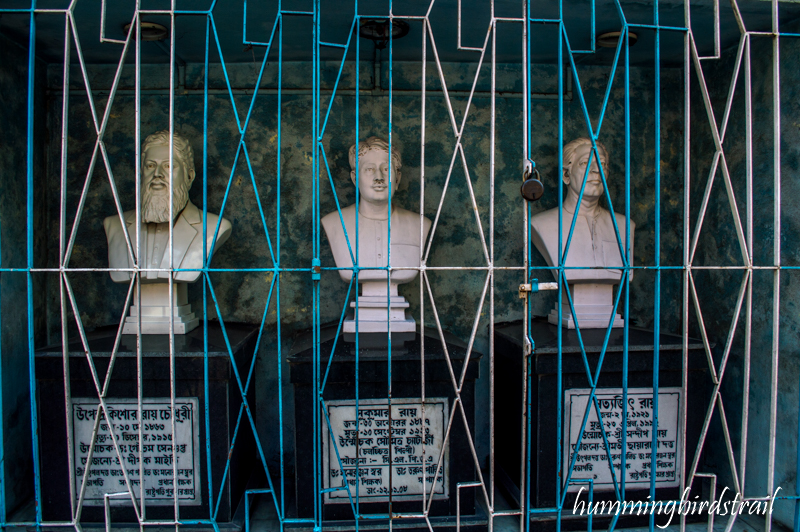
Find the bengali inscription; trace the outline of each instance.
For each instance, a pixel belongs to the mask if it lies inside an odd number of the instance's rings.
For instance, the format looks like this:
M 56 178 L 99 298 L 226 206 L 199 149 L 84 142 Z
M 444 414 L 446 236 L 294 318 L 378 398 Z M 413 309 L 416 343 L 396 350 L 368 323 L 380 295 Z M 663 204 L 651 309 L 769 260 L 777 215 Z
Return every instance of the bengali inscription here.
M 418 399 L 392 399 L 390 408 L 386 399 L 359 401 L 357 416 L 355 400 L 327 401 L 326 405 L 331 431 L 323 418 L 324 487 L 332 490 L 325 493 L 325 503 L 349 503 L 349 497 L 358 494 L 361 500 L 375 502 L 389 500 L 389 493 L 394 501 L 418 497 L 423 493 L 430 494 L 433 485 L 434 498 L 447 498 L 449 473 L 448 462 L 448 447 L 444 441 L 444 432 L 447 425 L 448 398 L 430 398 L 423 403 Z M 444 455 L 439 464 L 444 444 Z
M 660 388 L 658 395 L 658 426 L 654 424 L 654 396 L 652 388 L 629 388 L 627 396 L 627 422 L 623 418 L 623 395 L 621 389 L 598 389 L 596 395 L 598 408 L 591 406 L 586 424 L 581 432 L 582 424 L 591 393 L 591 389 L 572 389 L 565 392 L 565 407 L 564 440 L 569 443 L 564 448 L 562 471 L 565 479 L 574 458 L 574 464 L 569 491 L 577 491 L 582 486 L 588 489 L 588 484 L 573 482 L 582 479 L 592 479 L 595 491 L 614 490 L 614 485 L 609 462 L 613 465 L 615 477 L 618 483 L 621 479 L 622 456 L 625 452 L 626 489 L 648 488 L 654 475 L 657 487 L 674 487 L 679 485 L 679 429 L 678 418 L 681 396 L 681 388 Z M 625 434 L 623 451 L 623 429 Z
M 92 435 L 98 412 L 98 400 L 90 398 L 73 398 L 72 403 L 73 435 L 73 465 L 75 469 L 76 498 L 88 469 L 84 504 L 91 506 L 103 506 L 105 493 L 119 493 L 127 490 L 126 475 L 133 487 L 135 495 L 140 496 L 142 473 L 144 480 L 144 492 L 148 505 L 173 505 L 176 492 L 181 504 L 196 505 L 202 502 L 200 490 L 198 398 L 175 398 L 174 417 L 169 398 L 143 398 L 140 421 L 137 399 L 115 398 L 107 400 L 108 418 L 101 410 L 97 436 L 92 443 Z M 130 504 L 130 499 L 111 498 L 112 504 Z M 119 448 L 118 454 L 111 436 L 112 429 Z M 173 416 L 175 422 L 175 435 L 172 426 Z

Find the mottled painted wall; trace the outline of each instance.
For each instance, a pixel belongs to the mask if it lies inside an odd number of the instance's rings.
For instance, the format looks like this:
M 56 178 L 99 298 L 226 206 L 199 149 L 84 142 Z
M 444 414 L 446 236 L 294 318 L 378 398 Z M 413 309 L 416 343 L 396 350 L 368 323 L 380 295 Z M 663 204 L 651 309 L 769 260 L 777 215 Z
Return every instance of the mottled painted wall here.
M 277 95 L 267 90 L 257 98 L 247 132 L 247 147 L 270 238 L 275 250 L 280 237 L 280 262 L 284 268 L 309 268 L 312 260 L 312 100 L 301 88 L 310 86 L 311 64 L 291 63 L 285 66 L 283 82 L 287 91 L 279 108 Z M 242 155 L 234 167 L 238 137 L 236 122 L 219 66 L 211 68 L 208 108 L 208 211 L 219 213 L 228 180 L 232 177 L 225 215 L 233 224 L 232 237 L 216 254 L 212 266 L 222 268 L 269 268 L 272 264 L 249 172 Z M 522 164 L 522 98 L 509 93 L 496 100 L 495 218 L 494 233 L 495 265 L 521 266 L 524 203 L 519 194 Z M 651 69 L 631 69 L 631 92 L 637 96 L 632 108 L 631 211 L 637 226 L 636 265 L 652 265 L 654 254 L 654 74 Z M 393 141 L 402 146 L 402 178 L 395 200 L 399 206 L 416 211 L 420 208 L 421 122 L 420 63 L 401 63 L 393 66 L 392 81 L 397 92 L 391 102 Z M 475 266 L 486 265 L 461 162 L 456 161 L 432 247 L 428 266 Z M 433 66 L 428 64 L 426 116 L 424 213 L 433 218 L 442 194 L 455 142 L 449 114 Z M 463 144 L 486 240 L 489 244 L 490 202 L 491 105 L 488 97 L 474 98 L 464 129 Z M 482 272 L 431 272 L 430 278 L 443 328 L 463 338 L 469 338 L 485 276 Z M 67 218 L 71 224 L 96 138 L 80 75 L 75 71 L 69 112 Z M 346 152 L 355 139 L 356 101 L 352 93 L 335 97 L 323 140 L 334 188 L 342 207 L 355 201 Z M 71 267 L 106 267 L 106 246 L 101 220 L 115 212 L 107 177 L 99 164 L 94 173 L 73 254 Z M 134 207 L 134 97 L 121 91 L 112 107 L 105 139 L 124 210 Z M 267 273 L 214 273 L 212 279 L 223 319 L 259 323 L 272 277 Z M 532 206 L 533 213 L 557 205 L 558 104 L 553 98 L 533 102 L 533 152 L 547 188 L 545 198 Z M 277 459 L 277 367 L 276 310 L 274 301 L 266 319 L 271 331 L 257 367 L 260 430 L 271 459 Z M 114 284 L 105 273 L 73 274 L 83 324 L 92 327 L 118 322 L 127 287 Z M 180 70 L 175 100 L 175 130 L 193 140 L 198 172 L 203 169 L 203 66 L 191 64 Z M 665 176 L 680 175 L 682 157 L 681 70 L 662 70 L 662 171 Z M 609 184 L 615 211 L 624 212 L 624 108 L 622 76 L 616 76 L 600 138 L 611 152 Z M 280 282 L 280 310 L 284 357 L 293 334 L 312 325 L 311 281 L 308 272 L 288 272 Z M 162 66 L 143 67 L 142 136 L 168 126 L 168 74 Z M 670 177 L 663 193 L 662 254 L 679 257 L 681 184 Z M 387 93 L 364 94 L 359 101 L 359 137 L 386 135 L 389 100 Z M 523 274 L 513 271 L 496 274 L 495 320 L 520 319 L 523 311 L 516 291 Z M 609 77 L 609 68 L 581 66 L 578 72 L 590 115 L 598 115 Z M 647 327 L 653 323 L 652 275 L 636 274 L 631 302 L 632 322 Z M 346 301 L 346 287 L 335 272 L 322 273 L 322 322 L 336 321 Z M 243 122 L 257 74 L 251 65 L 228 65 L 240 118 Z M 60 147 L 60 98 L 56 90 L 51 98 L 49 187 L 58 190 L 58 155 Z M 574 93 L 564 106 L 565 139 L 586 134 L 583 112 Z M 673 282 L 665 278 L 665 329 L 678 331 L 679 275 Z M 445 64 L 444 70 L 449 90 L 469 90 L 475 65 Z M 522 90 L 518 65 L 498 65 L 498 90 L 511 93 Z M 544 66 L 534 68 L 536 92 L 551 92 L 557 89 L 557 69 Z M 95 65 L 89 69 L 93 90 L 108 90 L 113 68 Z M 488 454 L 488 408 L 477 412 L 479 454 Z M 323 173 L 320 210 L 323 215 L 336 209 L 328 175 Z M 481 313 L 476 347 L 485 352 L 488 345 L 489 302 Z M 401 287 L 415 317 L 420 315 L 419 281 Z M 57 286 L 50 286 L 50 340 L 58 334 Z M 488 405 L 488 361 L 485 357 L 477 404 Z M 553 294 L 540 295 L 534 303 L 535 314 L 546 315 L 554 302 Z M 463 93 L 452 96 L 456 122 L 460 125 L 466 98 Z M 189 294 L 196 309 L 202 308 L 202 287 L 193 284 Z M 270 64 L 261 86 L 275 87 L 278 70 Z M 323 234 L 321 238 L 323 267 L 335 265 Z M 361 64 L 362 87 L 371 86 L 372 64 Z M 350 65 L 339 88 L 353 89 L 355 73 Z M 291 413 L 291 392 L 284 363 L 284 403 Z M 58 66 L 50 67 L 50 86 L 57 89 L 62 78 Z M 196 204 L 203 204 L 202 183 L 198 182 L 189 195 Z M 337 66 L 327 64 L 325 83 L 331 87 Z M 126 71 L 120 86 L 125 90 L 132 88 L 132 72 Z M 51 224 L 57 220 L 57 197 L 50 198 Z M 476 89 L 488 90 L 490 78 L 486 69 Z M 276 169 L 278 150 L 281 154 L 280 205 Z M 425 325 L 434 326 L 430 305 L 426 302 Z M 99 113 L 105 108 L 105 95 L 95 94 Z M 388 67 L 384 62 L 381 85 L 388 88 Z M 544 265 L 543 259 L 534 251 L 534 264 Z M 57 243 L 50 239 L 52 264 Z M 539 277 L 546 280 L 551 274 L 541 270 Z M 281 108 L 280 138 L 277 111 Z
M 753 311 L 746 463 L 745 493 L 749 496 L 767 495 L 768 469 L 774 302 L 773 271 L 753 272 Z M 752 37 L 753 143 L 753 261 L 755 266 L 771 266 L 773 261 L 775 187 L 773 181 L 773 135 L 772 38 Z M 780 273 L 780 312 L 775 463 L 774 487 L 782 487 L 781 495 L 797 494 L 798 384 L 800 377 L 798 300 L 800 284 L 796 271 L 788 269 Z M 797 64 L 800 44 L 790 38 L 781 40 L 780 146 L 781 154 L 781 205 L 780 234 L 781 264 L 796 267 L 800 262 L 797 243 L 800 236 L 800 182 L 797 178 L 800 170 L 800 111 Z M 743 264 L 730 206 L 722 180 L 722 174 L 718 172 L 694 264 L 733 266 Z M 718 368 L 742 281 L 743 271 L 697 273 L 703 315 L 711 341 L 716 342 L 715 363 Z M 741 219 L 746 222 L 746 150 L 745 91 L 742 69 L 734 98 L 724 146 Z M 726 416 L 731 429 L 736 462 L 740 460 L 743 391 L 745 384 L 744 346 L 745 332 L 743 318 L 736 331 L 722 389 Z M 694 212 L 696 216 L 715 150 L 698 83 L 693 75 L 692 127 Z M 725 53 L 721 61 L 707 62 L 705 74 L 717 122 L 721 122 L 738 51 L 734 48 Z M 719 417 L 717 412 L 711 426 L 711 439 L 719 443 L 707 447 L 708 465 L 722 476 L 722 484 L 733 488 Z M 779 501 L 774 508 L 774 518 L 789 526 L 794 522 L 794 501 Z M 781 27 L 781 31 L 797 31 L 795 24 Z M 698 330 L 694 319 L 693 330 Z
M 3 272 L 0 276 L 0 362 L 2 366 L 2 387 L 3 459 L 0 464 L 3 468 L 7 511 L 12 512 L 33 495 L 33 459 L 31 451 L 31 423 L 28 336 L 28 285 L 26 272 Z M 27 198 L 27 109 L 28 51 L 0 34 L 0 199 L 0 261 L 3 268 L 25 268 L 27 264 L 26 208 Z M 41 206 L 44 195 L 43 190 L 45 132 L 44 127 L 45 112 L 44 81 L 46 72 L 44 63 L 36 61 L 36 77 L 39 82 L 34 94 L 36 110 L 33 143 L 35 160 L 33 170 L 35 203 Z M 33 276 L 34 333 L 44 338 L 46 313 L 42 278 Z M 34 258 L 40 261 L 44 253 L 44 239 L 35 234 L 34 247 Z M 37 209 L 33 222 L 36 227 L 45 227 L 42 211 Z

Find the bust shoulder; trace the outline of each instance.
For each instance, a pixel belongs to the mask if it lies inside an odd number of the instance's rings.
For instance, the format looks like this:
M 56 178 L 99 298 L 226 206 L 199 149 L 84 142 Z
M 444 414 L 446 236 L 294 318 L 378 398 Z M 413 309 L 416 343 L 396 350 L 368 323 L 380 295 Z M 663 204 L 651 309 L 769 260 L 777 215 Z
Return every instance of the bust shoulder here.
M 420 221 L 420 213 L 407 210 L 396 206 L 393 211 L 393 217 L 400 223 L 404 225 L 409 225 L 418 228 Z M 423 216 L 423 223 L 426 230 L 431 226 L 431 220 Z
M 222 218 L 217 214 L 208 212 L 207 215 L 207 234 L 209 238 L 213 237 L 214 232 L 217 228 L 217 224 L 219 223 L 218 244 L 221 244 L 220 240 L 224 240 L 227 239 L 231 232 L 232 228 L 231 222 L 226 218 Z M 202 219 L 198 224 L 192 224 L 197 226 L 198 230 L 202 232 Z
M 625 215 L 620 213 L 614 212 L 615 219 L 618 227 L 621 234 L 624 234 L 625 228 L 625 224 L 626 220 Z M 635 223 L 633 219 L 631 219 L 630 224 L 632 233 L 635 229 Z
M 122 225 L 118 214 L 114 214 L 105 218 L 103 222 L 104 229 L 109 240 L 112 236 L 112 234 L 122 230 Z M 123 212 L 123 218 L 128 222 L 133 216 L 135 219 L 135 211 L 133 210 Z
M 103 224 L 107 239 L 108 247 L 109 268 L 128 268 L 132 266 L 122 224 L 119 215 L 113 215 L 107 217 L 103 220 Z M 113 271 L 109 273 L 114 282 L 127 282 L 130 278 L 130 274 L 126 272 Z M 126 221 L 130 220 L 132 216 L 135 218 L 135 211 L 131 210 L 123 213 L 123 217 Z M 132 234 L 130 238 L 135 238 Z
M 339 216 L 339 211 L 336 210 L 329 213 L 321 218 L 321 223 L 326 233 L 330 237 L 335 231 L 342 232 L 342 225 Z M 355 216 L 355 205 L 351 205 L 341 209 L 342 218 L 347 226 L 354 222 Z
M 206 226 L 208 243 L 210 243 L 214 236 L 219 222 L 219 232 L 217 233 L 216 248 L 223 244 L 230 236 L 232 229 L 232 224 L 227 218 L 221 218 L 217 213 L 206 212 Z M 202 234 L 203 226 L 203 212 L 189 200 L 181 215 L 199 234 Z
M 558 216 L 560 209 L 556 207 L 538 213 L 532 216 L 530 221 L 532 228 L 536 231 L 545 231 L 549 232 L 553 230 L 557 231 L 558 223 Z M 564 210 L 563 220 L 570 220 L 572 215 Z

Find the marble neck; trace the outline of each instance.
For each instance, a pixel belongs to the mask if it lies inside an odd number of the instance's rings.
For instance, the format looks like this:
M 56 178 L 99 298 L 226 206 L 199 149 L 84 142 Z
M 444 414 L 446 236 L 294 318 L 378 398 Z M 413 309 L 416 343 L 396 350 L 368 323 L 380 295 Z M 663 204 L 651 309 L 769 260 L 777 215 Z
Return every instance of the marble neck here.
M 599 196 L 587 196 L 584 194 L 580 206 L 579 215 L 593 218 L 600 214 L 601 208 L 599 205 Z M 563 209 L 572 214 L 574 214 L 576 210 L 578 202 L 578 195 L 569 187 L 566 197 L 563 202 Z

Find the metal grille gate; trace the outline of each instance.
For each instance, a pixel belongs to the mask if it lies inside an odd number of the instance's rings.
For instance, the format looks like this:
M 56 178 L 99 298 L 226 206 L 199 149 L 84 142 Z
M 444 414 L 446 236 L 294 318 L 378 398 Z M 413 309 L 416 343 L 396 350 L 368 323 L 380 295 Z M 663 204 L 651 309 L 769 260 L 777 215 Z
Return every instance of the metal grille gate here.
M 430 266 L 427 263 L 434 236 L 423 248 L 420 268 L 419 302 L 430 301 L 432 317 L 424 314 L 425 305 L 420 306 L 419 323 L 433 323 L 443 341 L 443 324 L 437 312 L 429 272 L 477 271 L 483 275 L 479 304 L 473 320 L 468 352 L 472 350 L 483 312 L 488 312 L 489 405 L 477 405 L 489 409 L 489 468 L 483 469 L 473 441 L 469 442 L 476 469 L 476 480 L 459 488 L 474 489 L 489 513 L 489 530 L 497 517 L 519 516 L 521 529 L 527 529 L 530 515 L 561 513 L 575 461 L 565 479 L 553 478 L 560 502 L 555 508 L 532 508 L 529 491 L 530 485 L 524 469 L 522 472 L 522 504 L 519 508 L 501 510 L 497 508 L 494 475 L 494 346 L 492 333 L 495 315 L 496 275 L 500 270 L 518 272 L 522 284 L 532 284 L 531 294 L 523 301 L 525 347 L 523 357 L 528 371 L 519 378 L 528 386 L 530 363 L 536 340 L 528 333 L 535 295 L 539 286 L 534 278 L 538 270 L 556 270 L 559 307 L 564 300 L 574 309 L 565 276 L 565 260 L 562 256 L 558 267 L 531 266 L 530 258 L 534 252 L 528 234 L 530 206 L 523 208 L 523 217 L 515 222 L 523 245 L 516 265 L 497 266 L 495 256 L 495 188 L 502 181 L 520 181 L 518 176 L 495 175 L 496 101 L 501 96 L 495 88 L 496 40 L 503 32 L 516 32 L 521 38 L 521 62 L 519 65 L 523 99 L 519 133 L 523 150 L 517 154 L 522 168 L 529 172 L 535 168 L 537 153 L 531 147 L 532 130 L 537 118 L 532 112 L 531 100 L 543 95 L 532 94 L 532 69 L 530 37 L 542 27 L 553 26 L 557 30 L 557 64 L 566 66 L 566 71 L 558 69 L 557 90 L 549 97 L 557 100 L 558 139 L 552 143 L 558 146 L 558 175 L 562 175 L 561 146 L 569 139 L 564 137 L 564 98 L 567 84 L 574 78 L 574 98 L 579 104 L 584 119 L 584 135 L 592 137 L 593 157 L 600 157 L 595 143 L 599 136 L 614 82 L 621 78 L 624 90 L 624 198 L 613 201 L 603 174 L 608 206 L 623 202 L 625 207 L 626 226 L 615 226 L 617 244 L 623 257 L 627 257 L 623 269 L 654 271 L 653 327 L 658 335 L 662 324 L 662 274 L 678 270 L 682 275 L 682 302 L 680 302 L 684 357 L 688 357 L 690 315 L 696 315 L 710 368 L 708 370 L 713 392 L 709 405 L 681 405 L 680 420 L 685 424 L 687 408 L 707 408 L 703 437 L 697 450 L 681 445 L 681 489 L 698 477 L 716 478 L 716 474 L 703 472 L 698 464 L 701 450 L 709 444 L 705 436 L 713 413 L 721 412 L 724 443 L 714 442 L 714 445 L 724 445 L 730 463 L 730 474 L 737 492 L 744 492 L 749 402 L 751 344 L 753 334 L 753 276 L 761 270 L 772 276 L 772 311 L 766 324 L 772 330 L 766 492 L 748 496 L 749 500 L 767 497 L 774 492 L 777 434 L 778 389 L 778 365 L 780 360 L 781 277 L 791 275 L 792 268 L 781 261 L 781 220 L 782 220 L 781 180 L 781 40 L 800 36 L 794 33 L 780 33 L 778 0 L 771 0 L 772 28 L 766 31 L 748 30 L 736 0 L 731 6 L 741 31 L 733 70 L 733 82 L 724 103 L 724 113 L 721 121 L 716 116 L 712 94 L 704 77 L 705 65 L 722 57 L 719 1 L 713 2 L 713 55 L 703 55 L 693 34 L 690 2 L 684 2 L 684 26 L 666 26 L 659 22 L 660 1 L 652 2 L 652 20 L 646 23 L 629 23 L 618 0 L 615 5 L 620 17 L 621 38 L 618 40 L 599 115 L 593 116 L 585 100 L 578 67 L 579 56 L 595 52 L 595 0 L 590 1 L 590 49 L 577 50 L 572 43 L 577 39 L 567 31 L 564 13 L 575 8 L 558 1 L 558 15 L 543 19 L 532 2 L 519 2 L 514 16 L 498 16 L 494 1 L 487 2 L 490 11 L 481 47 L 462 46 L 462 19 L 467 15 L 458 1 L 458 20 L 451 21 L 457 27 L 458 49 L 475 52 L 479 64 L 490 64 L 491 77 L 489 93 L 480 94 L 490 100 L 489 161 L 487 174 L 490 183 L 487 198 L 474 193 L 463 142 L 471 103 L 475 94 L 481 69 L 477 69 L 459 125 L 429 18 L 434 2 L 420 15 L 407 15 L 401 2 L 389 2 L 388 12 L 370 12 L 370 6 L 357 3 L 347 9 L 355 13 L 346 42 L 325 42 L 323 25 L 325 11 L 343 9 L 337 4 L 326 4 L 320 0 L 310 2 L 307 10 L 284 10 L 279 1 L 268 42 L 253 41 L 247 37 L 248 2 L 245 0 L 242 44 L 266 49 L 247 112 L 239 114 L 221 48 L 220 29 L 214 15 L 226 7 L 215 0 L 202 9 L 178 9 L 176 0 L 168 8 L 146 9 L 137 0 L 131 24 L 136 25 L 140 19 L 150 15 L 165 15 L 171 20 L 169 62 L 169 128 L 174 129 L 175 70 L 179 61 L 175 53 L 175 20 L 182 17 L 201 17 L 205 21 L 205 50 L 204 51 L 206 73 L 208 71 L 210 54 L 216 47 L 233 107 L 233 117 L 239 137 L 235 161 L 246 160 L 248 179 L 254 186 L 272 265 L 248 269 L 216 269 L 206 263 L 201 270 L 203 279 L 203 318 L 206 324 L 211 310 L 218 316 L 224 331 L 224 319 L 210 274 L 221 271 L 269 273 L 269 296 L 265 306 L 258 337 L 261 342 L 270 305 L 275 305 L 278 353 L 272 353 L 271 361 L 278 366 L 278 376 L 284 363 L 285 353 L 281 353 L 280 279 L 290 273 L 302 273 L 313 280 L 313 330 L 315 335 L 315 396 L 319 404 L 314 408 L 314 468 L 321 468 L 321 441 L 325 427 L 331 424 L 322 405 L 325 400 L 325 377 L 332 354 L 321 352 L 319 338 L 324 295 L 320 273 L 337 269 L 321 265 L 320 195 L 328 193 L 328 183 L 335 196 L 336 190 L 325 146 L 326 135 L 331 135 L 329 120 L 348 52 L 354 49 L 360 58 L 358 28 L 362 19 L 391 18 L 415 22 L 422 29 L 422 77 L 425 79 L 427 68 L 439 79 L 454 141 L 450 165 L 439 201 L 431 234 L 434 235 L 448 186 L 467 186 L 474 219 L 480 233 L 483 264 L 474 267 L 455 264 Z M 87 271 L 108 272 L 109 269 L 72 267 L 71 255 L 90 181 L 95 165 L 104 167 L 119 215 L 123 216 L 104 135 L 129 48 L 134 50 L 136 72 L 135 101 L 136 101 L 135 161 L 140 161 L 141 131 L 141 42 L 133 32 L 123 41 L 109 38 L 105 27 L 107 1 L 102 0 L 100 43 L 114 43 L 122 50 L 105 112 L 96 111 L 73 12 L 77 2 L 61 8 L 39 7 L 34 0 L 29 7 L 0 9 L 0 12 L 29 15 L 27 104 L 27 234 L 26 266 L 23 268 L 2 267 L 3 275 L 26 275 L 31 433 L 36 495 L 35 520 L 24 522 L 10 520 L 4 505 L 6 492 L 15 488 L 0 481 L 0 519 L 3 526 L 42 526 L 81 527 L 82 493 L 71 494 L 72 520 L 66 522 L 44 522 L 40 505 L 39 454 L 44 447 L 38 439 L 38 406 L 34 357 L 34 276 L 55 274 L 59 279 L 62 340 L 66 343 L 70 310 L 75 317 L 80 339 L 84 342 L 88 366 L 92 367 L 99 402 L 98 413 L 104 408 L 111 370 L 107 376 L 95 373 L 71 280 L 74 275 Z M 269 60 L 277 61 L 279 73 L 282 72 L 283 21 L 298 16 L 312 19 L 313 105 L 311 169 L 306 182 L 312 186 L 312 220 L 313 264 L 299 265 L 292 261 L 282 265 L 280 177 L 275 182 L 277 227 L 270 228 L 258 198 L 259 171 L 251 160 L 247 149 L 248 124 L 260 91 L 261 77 Z M 59 267 L 39 268 L 34 261 L 34 239 L 38 228 L 34 226 L 34 114 L 35 110 L 37 22 L 44 17 L 57 17 L 64 22 L 61 140 L 60 148 L 61 190 L 60 189 Z M 651 178 L 654 191 L 653 263 L 633 266 L 626 251 L 631 233 L 631 140 L 637 135 L 631 131 L 631 73 L 628 33 L 633 30 L 651 32 L 654 37 L 654 76 L 651 111 L 655 118 L 654 164 Z M 680 261 L 661 261 L 661 44 L 662 35 L 678 35 L 683 42 L 683 204 L 679 209 L 683 227 Z M 771 86 L 776 89 L 769 104 L 772 110 L 772 231 L 768 239 L 772 242 L 772 251 L 766 262 L 754 260 L 752 42 L 759 39 L 772 41 Z M 68 128 L 70 115 L 69 66 L 76 55 L 90 100 L 94 133 L 97 135 L 90 166 L 72 228 L 67 225 L 67 181 Z M 709 338 L 707 335 L 696 282 L 699 270 L 731 270 L 739 273 L 737 300 L 720 359 L 715 362 Z M 741 265 L 695 263 L 695 253 L 701 240 L 702 230 L 712 230 L 702 225 L 715 187 L 721 180 L 731 210 Z M 284 403 L 279 404 L 280 470 L 267 473 L 267 489 L 250 490 L 246 497 L 263 496 L 274 505 L 281 527 L 306 524 L 315 528 L 324 527 L 321 508 L 323 491 L 321 471 L 315 470 L 315 515 L 312 520 L 293 519 L 287 516 L 283 486 L 275 487 L 273 478 L 285 482 L 284 446 L 291 439 L 284 431 Z M 742 381 L 742 420 L 736 431 L 742 434 L 737 462 L 722 403 L 722 380 L 738 331 L 745 336 L 741 348 L 744 361 Z M 736 192 L 742 186 L 728 168 L 724 139 L 737 92 L 744 90 L 746 160 L 744 173 L 744 197 Z M 146 518 L 146 498 L 141 490 L 131 489 L 114 496 L 130 498 L 142 527 L 202 524 L 217 527 L 214 509 L 207 520 L 185 520 L 180 517 L 180 505 L 176 493 L 173 520 L 153 521 Z M 702 113 L 707 113 L 713 145 L 713 154 L 693 152 L 690 126 L 694 94 L 702 100 Z M 257 435 L 256 422 L 250 413 L 247 392 L 251 386 L 258 345 L 245 372 L 237 368 L 235 381 L 243 401 L 236 425 L 250 425 Z M 432 530 L 434 528 L 427 518 L 432 496 L 420 497 L 420 511 L 413 514 L 366 515 L 360 512 L 358 493 L 349 493 L 357 527 L 372 518 L 388 518 L 390 523 L 410 518 L 425 519 Z M 426 128 L 426 83 L 421 84 L 419 181 L 420 207 L 424 206 L 426 193 L 425 164 Z M 343 52 L 333 90 L 327 93 L 327 106 L 322 89 L 323 49 L 341 50 Z M 203 170 L 204 208 L 209 177 L 207 173 L 209 89 L 208 78 L 204 82 Z M 698 203 L 691 182 L 694 160 L 699 165 L 712 162 L 695 217 L 692 207 Z M 627 336 L 630 312 L 630 282 L 625 274 L 614 303 L 616 308 L 624 308 L 625 334 Z M 393 42 L 388 38 L 388 143 L 392 144 Z M 526 427 L 521 453 L 529 464 L 535 444 L 531 441 L 531 427 L 527 415 L 518 421 Z M 278 129 L 277 146 L 281 146 L 282 81 L 278 78 L 276 110 Z M 561 439 L 564 406 L 559 382 L 555 430 Z M 586 361 L 587 377 L 592 385 L 591 405 L 599 410 L 594 393 L 601 368 L 599 365 L 593 373 Z M 466 420 L 462 404 L 457 400 L 451 405 L 450 424 Z M 564 256 L 568 254 L 574 228 L 559 222 L 559 238 L 568 240 Z M 454 166 L 464 165 L 465 183 L 457 185 L 450 181 Z M 654 344 L 654 388 L 658 389 L 659 343 Z M 619 500 L 625 500 L 625 479 L 615 480 L 614 490 Z M 387 368 L 387 402 L 392 402 L 391 354 Z M 139 297 L 135 282 L 130 282 L 125 307 Z M 458 397 L 464 376 L 458 377 L 450 366 L 453 387 Z M 342 305 L 339 320 L 340 329 L 351 291 L 358 289 L 352 280 L 348 289 L 348 299 Z M 234 177 L 234 161 L 223 200 L 223 212 Z M 365 96 L 359 90 L 353 92 L 357 117 L 360 102 Z M 138 249 L 139 233 L 130 235 L 129 249 Z M 277 150 L 275 176 L 281 176 L 281 150 Z M 259 441 L 260 466 L 268 470 L 263 448 Z M 479 211 L 488 211 L 488 238 Z M 210 472 L 205 486 L 209 494 L 215 495 Z M 353 142 L 360 138 L 358 119 L 354 124 Z M 122 321 L 117 335 L 111 366 L 120 341 Z M 205 374 L 206 410 L 208 416 L 208 373 Z M 355 79 L 360 79 L 360 62 L 355 60 Z M 627 382 L 623 385 L 623 405 L 627 405 Z M 174 373 L 172 375 L 172 409 L 175 406 Z M 72 397 L 68 385 L 64 395 L 68 406 Z M 650 495 L 655 498 L 655 478 L 651 480 Z M 142 393 L 140 383 L 138 408 L 141 417 Z M 767 531 L 772 526 L 768 515 L 763 526 Z M 745 216 L 741 216 L 737 201 L 744 204 Z M 147 269 L 140 266 L 131 270 L 137 275 Z M 203 232 L 219 230 L 204 224 Z M 419 394 L 425 399 L 424 379 Z M 564 200 L 559 186 L 558 205 Z M 730 518 L 727 527 L 730 530 L 736 518 Z M 139 364 L 141 366 L 141 343 L 138 344 Z M 112 441 L 120 456 L 119 441 Z M 65 377 L 69 379 L 68 364 L 65 362 Z M 652 470 L 655 470 L 655 453 L 652 453 Z M 173 478 L 177 478 L 177 466 L 173 465 Z M 684 378 L 683 390 L 685 396 L 688 381 Z M 653 395 L 657 414 L 658 394 Z M 554 458 L 560 464 L 562 456 L 560 452 Z M 98 432 L 99 414 L 93 431 Z M 174 350 L 174 334 L 171 330 L 171 343 Z M 282 377 L 277 382 L 279 388 L 284 385 Z M 203 435 L 207 448 L 209 433 Z M 530 397 L 523 398 L 530 409 Z M 627 345 L 623 357 L 627 365 Z M 90 476 L 87 468 L 83 483 Z M 399 269 L 386 267 L 390 273 Z M 782 498 L 795 500 L 790 494 Z M 743 89 L 736 84 L 741 78 Z M 171 266 L 168 271 L 181 271 Z M 588 419 L 588 409 L 582 423 Z

